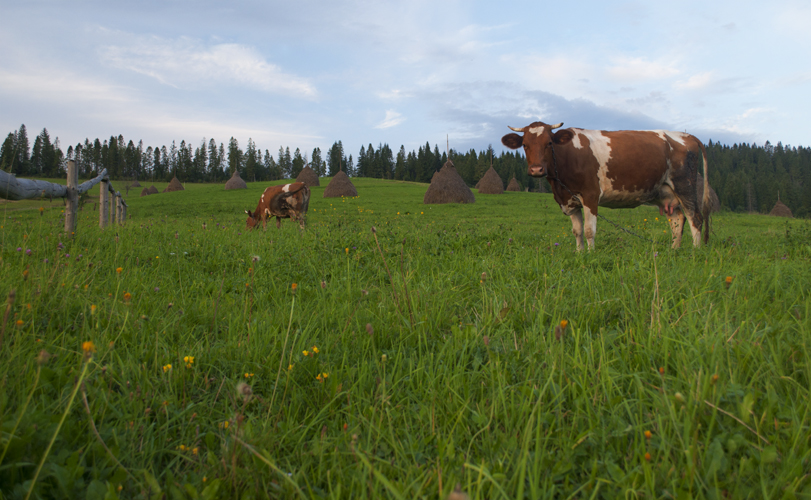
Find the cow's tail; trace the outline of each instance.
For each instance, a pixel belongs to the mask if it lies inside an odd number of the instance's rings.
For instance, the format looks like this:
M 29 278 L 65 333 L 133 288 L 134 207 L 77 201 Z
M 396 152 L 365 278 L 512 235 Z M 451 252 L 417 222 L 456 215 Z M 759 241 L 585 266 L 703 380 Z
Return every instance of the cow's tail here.
M 301 185 L 296 188 L 286 192 L 283 192 L 279 195 L 283 198 L 286 198 L 296 194 L 297 193 L 303 190 L 305 190 L 305 194 L 309 194 L 309 189 L 305 183 L 301 183 Z M 293 184 L 290 185 L 293 186 Z
M 702 156 L 703 164 L 703 173 L 704 183 L 703 188 L 702 207 L 703 229 L 704 235 L 703 239 L 705 244 L 709 243 L 710 229 L 710 215 L 712 207 L 711 204 L 710 188 L 708 182 L 708 166 L 707 155 L 705 147 L 701 141 L 697 139 Z

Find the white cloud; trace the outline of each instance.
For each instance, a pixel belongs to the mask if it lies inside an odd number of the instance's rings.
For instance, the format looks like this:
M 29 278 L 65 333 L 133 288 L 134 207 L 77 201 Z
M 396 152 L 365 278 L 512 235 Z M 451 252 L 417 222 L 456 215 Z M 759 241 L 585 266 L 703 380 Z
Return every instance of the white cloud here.
M 681 72 L 675 67 L 676 63 L 672 61 L 665 62 L 645 59 L 640 57 L 624 57 L 613 60 L 611 65 L 606 68 L 606 72 L 609 77 L 614 80 L 625 83 L 633 83 L 670 78 Z
M 710 71 L 704 72 L 692 76 L 686 80 L 678 81 L 674 83 L 674 87 L 679 90 L 700 90 L 705 88 L 714 83 L 713 73 Z
M 396 126 L 405 121 L 405 118 L 399 113 L 393 110 L 387 110 L 384 120 L 374 127 L 378 129 L 383 129 L 390 128 Z
M 152 77 L 164 84 L 176 87 L 194 87 L 207 84 L 228 84 L 267 92 L 287 94 L 310 99 L 317 97 L 317 90 L 307 79 L 285 72 L 278 66 L 267 61 L 264 56 L 252 47 L 235 43 L 208 44 L 196 39 L 185 37 L 171 39 L 155 36 L 134 36 L 119 33 L 122 38 L 129 38 L 124 45 L 110 45 L 100 49 L 102 61 L 112 67 L 132 71 Z

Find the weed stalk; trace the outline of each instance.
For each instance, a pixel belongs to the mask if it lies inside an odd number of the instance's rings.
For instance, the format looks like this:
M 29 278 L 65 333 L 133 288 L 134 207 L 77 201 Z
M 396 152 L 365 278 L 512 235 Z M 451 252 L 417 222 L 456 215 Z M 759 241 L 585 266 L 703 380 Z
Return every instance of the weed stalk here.
M 76 395 L 82 383 L 87 372 L 88 365 L 90 364 L 89 359 L 84 362 L 83 369 L 71 395 L 65 410 L 48 446 L 45 451 L 33 478 L 26 497 L 26 500 L 30 498 L 38 478 L 38 477 L 54 443 L 69 412 Z

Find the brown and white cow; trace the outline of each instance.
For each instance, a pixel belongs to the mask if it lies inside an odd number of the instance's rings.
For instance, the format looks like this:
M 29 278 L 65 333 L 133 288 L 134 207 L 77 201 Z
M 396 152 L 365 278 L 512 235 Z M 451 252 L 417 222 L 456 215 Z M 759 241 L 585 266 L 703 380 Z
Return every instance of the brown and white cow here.
M 261 221 L 265 231 L 268 218 L 275 216 L 277 228 L 280 228 L 282 218 L 289 218 L 299 221 L 300 228 L 304 230 L 306 213 L 308 209 L 310 194 L 309 188 L 302 182 L 267 187 L 261 196 L 259 203 L 254 211 L 244 211 L 248 214 L 247 229 L 252 229 Z
M 564 124 L 550 125 L 540 122 L 535 122 L 522 128 L 508 128 L 523 135 L 512 133 L 502 137 L 502 143 L 511 149 L 524 148 L 530 177 L 548 177 L 555 199 L 565 214 L 571 217 L 578 250 L 582 250 L 584 233 L 590 250 L 594 245 L 598 207 L 619 208 L 633 208 L 644 204 L 657 206 L 670 217 L 674 249 L 680 246 L 685 219 L 689 222 L 694 246 L 700 246 L 702 223 L 704 227 L 704 242 L 709 240 L 709 196 L 706 153 L 703 144 L 695 137 L 686 133 L 666 131 L 605 131 L 570 128 L 553 131 Z M 703 162 L 704 189 L 703 203 L 697 198 L 696 185 L 698 169 Z

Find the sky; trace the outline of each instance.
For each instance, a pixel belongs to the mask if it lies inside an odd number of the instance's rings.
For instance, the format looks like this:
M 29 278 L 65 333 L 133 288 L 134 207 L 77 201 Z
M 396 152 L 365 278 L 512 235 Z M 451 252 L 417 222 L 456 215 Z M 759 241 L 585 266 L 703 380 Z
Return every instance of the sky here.
M 233 136 L 243 149 L 249 138 L 275 156 L 281 145 L 307 153 L 342 140 L 346 154 L 356 155 L 362 145 L 388 143 L 392 149 L 414 150 L 428 142 L 444 150 L 446 139 L 455 150 L 497 148 L 508 126 L 521 127 L 537 120 L 588 129 L 664 129 L 690 132 L 706 142 L 811 145 L 811 3 L 802 0 L 751 1 L 613 2 L 584 0 L 577 2 L 519 1 L 270 1 L 0 1 L 0 135 L 26 125 L 30 140 L 45 127 L 65 151 L 68 145 L 119 134 L 146 147 L 185 141 L 195 146 L 212 138 L 227 145 Z

